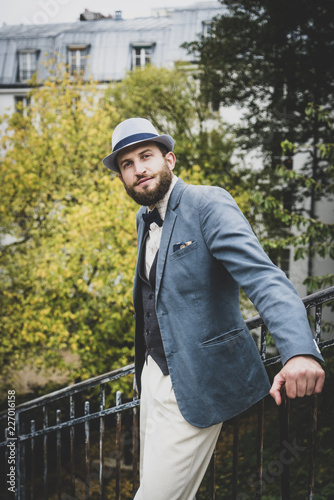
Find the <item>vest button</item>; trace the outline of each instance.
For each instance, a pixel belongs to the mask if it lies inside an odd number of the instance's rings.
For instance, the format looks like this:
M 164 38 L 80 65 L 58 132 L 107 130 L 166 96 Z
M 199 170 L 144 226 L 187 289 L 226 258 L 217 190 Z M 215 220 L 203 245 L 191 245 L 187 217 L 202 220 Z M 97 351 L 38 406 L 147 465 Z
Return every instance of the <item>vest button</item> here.
M 147 312 L 146 314 L 146 318 L 147 316 L 148 318 L 151 316 L 150 312 Z
M 147 329 L 145 333 L 147 334 L 145 335 L 149 335 L 150 333 L 151 332 Z
M 150 294 L 149 297 L 150 300 L 154 299 L 153 298 L 153 294 Z

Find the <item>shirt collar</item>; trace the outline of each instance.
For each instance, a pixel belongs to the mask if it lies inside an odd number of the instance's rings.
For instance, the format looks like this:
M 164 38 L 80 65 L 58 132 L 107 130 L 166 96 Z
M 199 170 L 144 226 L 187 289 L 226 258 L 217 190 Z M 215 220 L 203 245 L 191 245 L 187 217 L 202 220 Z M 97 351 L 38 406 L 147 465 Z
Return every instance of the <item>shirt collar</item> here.
M 165 219 L 165 215 L 167 210 L 168 202 L 172 191 L 178 179 L 178 177 L 174 175 L 173 176 L 172 181 L 168 191 L 167 192 L 163 198 L 158 202 L 155 205 L 152 209 L 157 208 L 161 218 L 163 220 Z M 148 209 L 148 211 L 152 211 L 150 210 Z

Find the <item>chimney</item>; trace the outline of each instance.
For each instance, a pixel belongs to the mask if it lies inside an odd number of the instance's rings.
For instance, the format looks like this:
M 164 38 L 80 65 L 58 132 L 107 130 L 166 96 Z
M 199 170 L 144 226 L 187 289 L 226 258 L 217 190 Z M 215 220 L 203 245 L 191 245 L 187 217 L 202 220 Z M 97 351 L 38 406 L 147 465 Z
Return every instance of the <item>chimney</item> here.
M 84 13 L 80 14 L 80 21 L 90 21 L 99 20 L 103 19 L 112 18 L 112 16 L 107 16 L 107 17 L 100 13 L 96 12 L 89 11 L 88 9 L 85 9 Z

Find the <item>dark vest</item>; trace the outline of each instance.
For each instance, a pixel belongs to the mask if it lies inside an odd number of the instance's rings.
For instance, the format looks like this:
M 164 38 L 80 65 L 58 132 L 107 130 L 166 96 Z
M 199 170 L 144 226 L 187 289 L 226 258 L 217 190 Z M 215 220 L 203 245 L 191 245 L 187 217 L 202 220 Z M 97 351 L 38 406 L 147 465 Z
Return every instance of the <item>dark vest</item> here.
M 143 333 L 146 350 L 146 359 L 149 354 L 158 365 L 164 375 L 168 375 L 169 373 L 161 336 L 160 330 L 156 313 L 155 302 L 155 285 L 157 260 L 158 252 L 156 255 L 150 270 L 149 279 L 146 278 L 145 267 L 145 256 L 146 238 L 144 238 L 141 254 L 141 260 L 139 268 L 140 272 L 139 273 L 141 288 L 142 305 L 143 315 Z

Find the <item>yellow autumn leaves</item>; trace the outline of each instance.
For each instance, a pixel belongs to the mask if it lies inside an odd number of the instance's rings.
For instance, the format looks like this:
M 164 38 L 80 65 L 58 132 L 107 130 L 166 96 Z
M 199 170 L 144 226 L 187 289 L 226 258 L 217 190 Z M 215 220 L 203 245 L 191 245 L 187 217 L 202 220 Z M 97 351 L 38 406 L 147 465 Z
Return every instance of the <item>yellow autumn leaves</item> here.
M 0 245 L 0 295 L 1 315 L 0 376 L 5 377 L 27 363 L 42 368 L 69 370 L 70 378 L 94 376 L 133 361 L 133 328 L 132 283 L 136 260 L 136 230 L 135 217 L 138 206 L 128 198 L 120 181 L 103 167 L 101 160 L 111 149 L 111 133 L 119 121 L 130 116 L 144 116 L 152 120 L 162 133 L 177 135 L 176 153 L 179 159 L 179 167 L 188 170 L 187 180 L 199 182 L 205 177 L 198 167 L 191 169 L 198 161 L 198 147 L 203 149 L 203 137 L 199 138 L 200 124 L 195 86 L 189 85 L 184 71 L 147 68 L 147 70 L 129 74 L 126 79 L 105 89 L 93 82 L 74 82 L 65 71 L 51 75 L 49 81 L 32 89 L 29 108 L 19 110 L 5 120 L 6 126 L 1 139 L 3 150 L 0 172 Z M 233 151 L 231 139 L 226 132 L 226 147 L 221 152 L 227 162 Z M 64 352 L 74 352 L 80 360 L 74 367 L 65 362 Z M 205 157 L 207 162 L 210 146 L 207 140 Z

